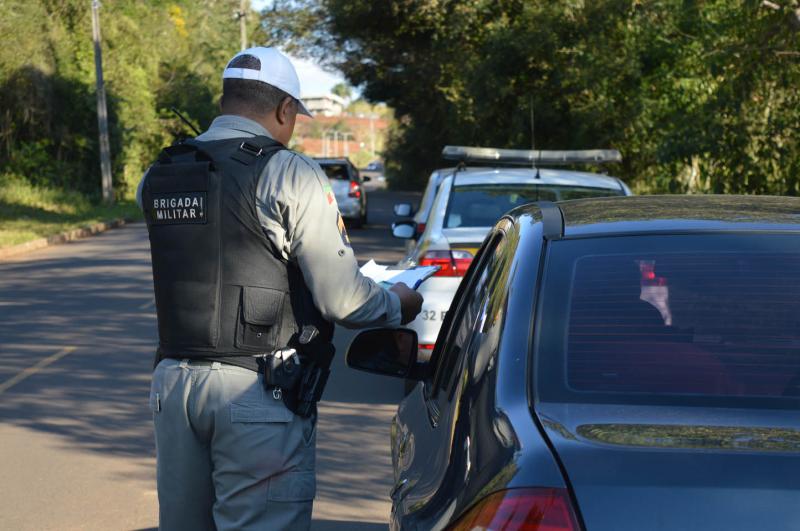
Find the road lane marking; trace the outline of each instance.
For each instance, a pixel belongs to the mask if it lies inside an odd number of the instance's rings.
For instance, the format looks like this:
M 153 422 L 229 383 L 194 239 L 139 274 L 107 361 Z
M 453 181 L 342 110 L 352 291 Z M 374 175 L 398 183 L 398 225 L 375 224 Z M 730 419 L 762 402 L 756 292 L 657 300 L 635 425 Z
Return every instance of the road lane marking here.
M 65 347 L 54 354 L 41 360 L 33 366 L 25 369 L 0 385 L 0 394 L 2 394 L 13 386 L 38 372 L 42 369 L 55 362 L 76 350 L 76 347 Z

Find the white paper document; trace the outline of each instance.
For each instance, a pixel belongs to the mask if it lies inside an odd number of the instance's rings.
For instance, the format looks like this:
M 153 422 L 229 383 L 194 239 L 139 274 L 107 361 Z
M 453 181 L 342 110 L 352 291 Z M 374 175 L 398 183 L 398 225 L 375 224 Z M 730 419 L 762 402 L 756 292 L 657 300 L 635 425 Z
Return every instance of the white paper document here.
M 365 276 L 386 287 L 391 287 L 391 285 L 402 282 L 413 289 L 417 289 L 422 282 L 439 270 L 440 266 L 419 266 L 408 269 L 393 269 L 389 266 L 377 264 L 374 260 L 370 260 L 360 268 L 361 273 Z

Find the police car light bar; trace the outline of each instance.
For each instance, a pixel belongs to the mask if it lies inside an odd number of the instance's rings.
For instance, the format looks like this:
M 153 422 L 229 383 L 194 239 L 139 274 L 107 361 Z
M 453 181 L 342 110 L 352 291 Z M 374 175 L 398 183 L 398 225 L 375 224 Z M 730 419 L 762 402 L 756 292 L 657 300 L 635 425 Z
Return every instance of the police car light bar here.
M 546 165 L 562 165 L 600 163 L 621 162 L 622 158 L 619 150 L 607 149 L 583 150 L 525 150 L 459 146 L 445 146 L 441 154 L 444 159 L 468 163 L 496 163 L 510 165 L 523 165 L 527 166 Z

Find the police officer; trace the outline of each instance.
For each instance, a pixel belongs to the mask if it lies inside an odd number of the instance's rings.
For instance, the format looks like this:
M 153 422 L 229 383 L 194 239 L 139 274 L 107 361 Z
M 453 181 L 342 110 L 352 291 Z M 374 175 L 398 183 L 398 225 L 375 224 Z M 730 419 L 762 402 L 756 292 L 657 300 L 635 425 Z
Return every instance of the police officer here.
M 155 425 L 161 530 L 246 529 L 308 529 L 315 492 L 315 407 L 320 385 L 301 396 L 293 383 L 272 384 L 266 365 L 286 359 L 298 363 L 303 376 L 324 374 L 330 359 L 318 353 L 332 353 L 333 321 L 348 327 L 393 326 L 410 322 L 421 310 L 422 297 L 402 284 L 387 291 L 361 275 L 333 194 L 323 171 L 313 160 L 287 149 L 298 112 L 311 116 L 300 100 L 300 85 L 292 63 L 275 48 L 254 47 L 237 54 L 224 69 L 221 114 L 199 137 L 166 149 L 143 178 L 136 195 L 146 217 L 150 237 L 159 332 L 159 345 L 150 399 Z

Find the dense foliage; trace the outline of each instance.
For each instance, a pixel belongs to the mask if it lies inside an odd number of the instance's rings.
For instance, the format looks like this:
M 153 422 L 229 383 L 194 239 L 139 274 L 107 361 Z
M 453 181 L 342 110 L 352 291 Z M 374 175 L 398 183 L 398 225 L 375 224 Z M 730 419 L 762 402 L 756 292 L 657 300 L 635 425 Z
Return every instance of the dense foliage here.
M 239 0 L 168 1 L 108 0 L 102 4 L 101 16 L 104 70 L 109 107 L 115 187 L 118 195 L 131 192 L 142 171 L 162 147 L 187 129 L 168 109 L 173 105 L 197 125 L 207 126 L 215 114 L 220 82 L 220 68 L 239 48 L 239 25 L 232 15 L 239 5 Z M 23 175 L 31 184 L 67 188 L 98 197 L 100 186 L 91 13 L 89 0 L 3 0 L 0 34 L 4 35 L 4 46 L 0 47 L 0 173 Z
M 438 155 L 444 143 L 526 148 L 532 144 L 530 109 L 535 109 L 535 144 L 540 149 L 615 147 L 622 151 L 625 162 L 613 171 L 643 191 L 799 194 L 800 190 L 800 38 L 797 0 L 754 1 L 708 0 L 428 0 L 277 0 L 263 14 L 263 29 L 274 40 L 341 69 L 367 98 L 394 106 L 399 123 L 386 154 L 397 183 L 417 186 L 440 161 Z

